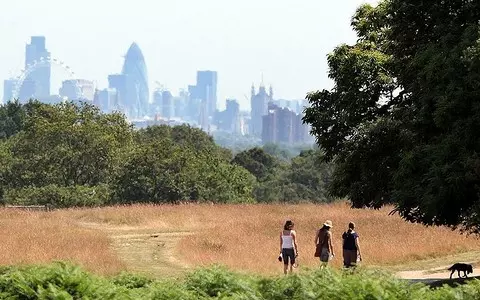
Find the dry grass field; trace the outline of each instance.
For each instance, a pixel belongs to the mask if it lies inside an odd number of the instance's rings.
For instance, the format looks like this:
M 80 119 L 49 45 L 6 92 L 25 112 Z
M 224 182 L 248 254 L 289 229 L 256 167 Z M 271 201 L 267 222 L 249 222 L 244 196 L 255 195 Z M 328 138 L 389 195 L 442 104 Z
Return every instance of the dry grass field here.
M 62 213 L 32 212 L 5 210 L 0 210 L 0 265 L 27 264 L 40 264 L 58 260 L 70 261 L 80 264 L 86 268 L 100 274 L 114 274 L 125 269 L 125 265 L 117 256 L 110 246 L 110 238 L 100 231 L 89 229 L 80 226 L 66 214 Z
M 192 234 L 171 235 L 178 237 L 169 255 L 191 267 L 219 263 L 240 270 L 271 274 L 280 272 L 282 267 L 277 260 L 279 249 L 279 234 L 285 220 L 291 219 L 296 223 L 301 266 L 314 267 L 319 264 L 313 256 L 315 246 L 313 241 L 316 229 L 327 219 L 333 220 L 333 234 L 336 257 L 332 262 L 335 267 L 341 266 L 341 236 L 349 221 L 355 221 L 359 233 L 365 265 L 385 266 L 392 267 L 396 265 L 455 254 L 479 251 L 480 240 L 472 236 L 465 236 L 445 228 L 426 227 L 416 224 L 406 223 L 397 216 L 388 216 L 389 208 L 378 210 L 351 210 L 345 202 L 328 205 L 223 205 L 137 206 L 43 212 L 15 212 L 0 210 L 0 236 L 2 240 L 0 264 L 32 263 L 63 259 L 75 261 L 98 273 L 109 274 L 131 268 L 137 259 L 131 259 L 131 265 L 124 264 L 129 255 L 156 257 L 141 257 L 145 268 L 164 262 L 158 256 L 163 254 L 158 248 L 161 243 L 144 242 L 154 233 L 161 234 L 187 232 Z M 150 252 L 140 253 L 138 247 L 129 247 L 128 236 L 135 236 L 141 247 L 153 247 Z M 119 232 L 129 233 L 122 236 L 122 244 L 114 243 Z

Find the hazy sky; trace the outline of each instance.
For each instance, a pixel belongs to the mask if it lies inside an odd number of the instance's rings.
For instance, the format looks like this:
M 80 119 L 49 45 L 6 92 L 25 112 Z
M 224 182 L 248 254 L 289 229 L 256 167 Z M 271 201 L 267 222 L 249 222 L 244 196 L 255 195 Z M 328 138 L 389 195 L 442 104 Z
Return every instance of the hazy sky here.
M 337 45 L 344 42 L 355 42 L 355 35 L 350 27 L 350 19 L 357 6 L 366 2 L 373 3 L 378 2 L 373 0 L 205 0 L 81 0 L 0 0 L 0 36 L 2 40 L 0 51 L 0 98 L 3 97 L 3 79 L 18 75 L 24 64 L 25 46 L 32 35 L 44 35 L 47 39 L 47 47 L 53 57 L 63 61 L 76 73 L 77 77 L 96 81 L 99 88 L 106 87 L 108 74 L 120 72 L 125 54 L 130 44 L 134 41 L 138 43 L 146 59 L 151 91 L 155 87 L 154 82 L 158 81 L 177 95 L 179 89 L 195 83 L 196 70 L 218 70 L 218 92 L 219 106 L 223 108 L 225 98 L 235 98 L 239 100 L 243 110 L 250 106 L 245 97 L 249 95 L 252 82 L 258 87 L 263 72 L 265 85 L 273 84 L 276 98 L 291 99 L 302 99 L 309 91 L 331 86 L 327 77 L 326 55 Z M 52 67 L 53 84 L 58 85 L 66 74 L 60 67 Z M 53 86 L 54 91 L 58 93 L 58 86 Z

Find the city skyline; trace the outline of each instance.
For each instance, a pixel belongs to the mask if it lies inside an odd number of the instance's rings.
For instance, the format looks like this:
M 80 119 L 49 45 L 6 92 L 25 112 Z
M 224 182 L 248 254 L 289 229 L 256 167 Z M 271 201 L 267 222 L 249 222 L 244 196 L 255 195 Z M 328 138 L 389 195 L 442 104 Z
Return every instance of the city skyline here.
M 62 60 L 74 70 L 77 77 L 95 81 L 100 88 L 108 87 L 108 75 L 121 72 L 123 58 L 131 42 L 136 42 L 142 49 L 149 72 L 149 86 L 154 89 L 156 80 L 175 94 L 188 84 L 195 82 L 196 70 L 214 70 L 218 72 L 218 107 L 222 108 L 227 98 L 238 99 L 242 110 L 249 109 L 249 90 L 252 83 L 259 84 L 263 73 L 266 85 L 273 84 L 278 98 L 293 99 L 303 98 L 309 91 L 326 87 L 330 84 L 326 72 L 326 56 L 337 45 L 345 41 L 354 42 L 355 35 L 349 26 L 351 16 L 358 5 L 367 1 L 356 0 L 343 3 L 306 0 L 299 7 L 286 0 L 240 1 L 227 3 L 216 0 L 205 0 L 200 3 L 184 0 L 160 4 L 153 1 L 143 1 L 141 6 L 131 2 L 98 1 L 86 0 L 80 5 L 73 5 L 68 1 L 34 1 L 27 0 L 19 2 L 1 2 L 0 7 L 0 33 L 6 42 L 0 51 L 0 78 L 16 77 L 24 64 L 23 51 L 31 36 L 38 35 L 47 37 L 47 47 L 53 57 Z M 52 78 L 57 69 L 52 66 Z

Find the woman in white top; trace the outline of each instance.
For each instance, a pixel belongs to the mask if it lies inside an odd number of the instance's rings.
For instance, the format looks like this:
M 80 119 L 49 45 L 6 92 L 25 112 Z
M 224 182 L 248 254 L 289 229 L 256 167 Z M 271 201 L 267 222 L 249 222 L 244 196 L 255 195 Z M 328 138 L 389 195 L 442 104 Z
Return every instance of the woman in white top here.
M 290 266 L 290 273 L 294 272 L 293 271 L 293 265 L 295 264 L 295 260 L 298 255 L 298 250 L 296 242 L 296 232 L 293 230 L 294 224 L 291 220 L 287 220 L 285 224 L 283 230 L 280 235 L 280 250 L 284 264 L 284 274 L 287 274 L 289 265 Z

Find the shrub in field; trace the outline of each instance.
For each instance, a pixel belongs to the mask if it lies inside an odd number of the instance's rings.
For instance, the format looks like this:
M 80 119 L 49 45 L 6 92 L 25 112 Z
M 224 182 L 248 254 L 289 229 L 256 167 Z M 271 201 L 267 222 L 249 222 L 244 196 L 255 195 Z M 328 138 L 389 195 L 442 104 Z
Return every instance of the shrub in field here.
M 188 275 L 185 282 L 186 288 L 195 292 L 200 297 L 216 297 L 220 298 L 237 296 L 248 297 L 244 299 L 252 299 L 259 298 L 251 278 L 230 272 L 226 268 L 219 266 L 215 266 L 208 268 L 200 269 Z
M 56 263 L 49 266 L 27 267 L 18 269 L 12 268 L 5 270 L 0 276 L 0 299 L 85 299 L 83 298 L 98 299 L 101 297 L 104 299 L 113 299 L 112 297 L 115 293 L 114 285 L 110 283 L 106 280 L 92 275 L 84 271 L 77 267 L 63 263 Z
M 133 274 L 124 272 L 119 275 L 113 278 L 112 282 L 116 285 L 125 287 L 129 289 L 142 288 L 147 287 L 151 284 L 153 283 L 153 279 L 146 277 L 148 276 Z
M 474 280 L 467 284 L 455 288 L 444 286 L 433 290 L 422 284 L 411 284 L 404 280 L 396 279 L 390 274 L 373 270 L 341 271 L 324 270 L 306 271 L 294 275 L 263 278 L 259 276 L 234 273 L 222 267 L 216 266 L 196 270 L 190 273 L 182 280 L 157 280 L 138 275 L 124 273 L 112 278 L 98 277 L 86 272 L 79 268 L 65 263 L 56 263 L 48 266 L 14 267 L 1 268 L 0 273 L 0 299 L 171 299 L 175 300 L 206 299 L 243 299 L 247 300 L 320 299 L 403 299 L 407 300 L 452 299 L 477 299 L 480 292 L 480 281 Z

